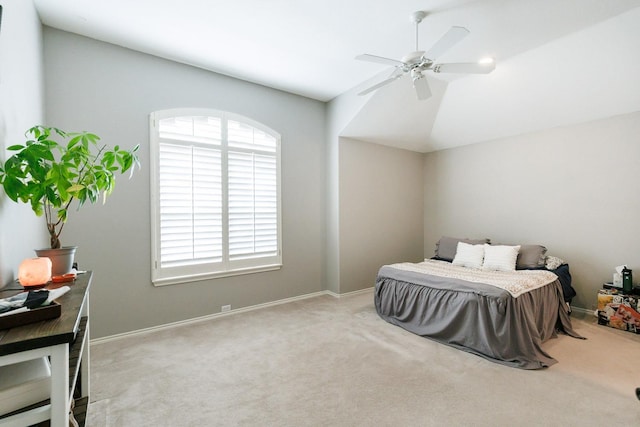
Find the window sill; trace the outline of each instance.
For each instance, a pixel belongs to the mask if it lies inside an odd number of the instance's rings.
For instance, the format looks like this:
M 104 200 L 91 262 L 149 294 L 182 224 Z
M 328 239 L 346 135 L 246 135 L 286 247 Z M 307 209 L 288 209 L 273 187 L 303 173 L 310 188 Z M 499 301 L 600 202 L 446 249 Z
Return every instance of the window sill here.
M 272 271 L 281 269 L 282 264 L 275 264 L 273 265 L 269 265 L 232 270 L 194 275 L 171 277 L 159 278 L 152 280 L 153 285 L 157 287 L 162 286 L 181 284 L 199 281 L 229 277 L 250 274 Z

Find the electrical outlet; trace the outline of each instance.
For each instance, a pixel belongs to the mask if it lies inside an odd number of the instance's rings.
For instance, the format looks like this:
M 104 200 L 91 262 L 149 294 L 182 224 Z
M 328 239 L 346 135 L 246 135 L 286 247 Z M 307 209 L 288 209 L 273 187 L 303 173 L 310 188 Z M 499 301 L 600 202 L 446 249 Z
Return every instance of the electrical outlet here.
M 221 307 L 221 312 L 227 312 L 231 310 L 231 305 L 225 305 Z

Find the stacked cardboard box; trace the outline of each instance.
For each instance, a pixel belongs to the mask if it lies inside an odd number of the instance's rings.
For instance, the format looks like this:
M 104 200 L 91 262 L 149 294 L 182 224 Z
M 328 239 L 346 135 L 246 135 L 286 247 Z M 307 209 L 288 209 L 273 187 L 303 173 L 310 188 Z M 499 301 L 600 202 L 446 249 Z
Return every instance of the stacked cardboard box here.
M 625 295 L 620 293 L 614 289 L 604 289 L 599 291 L 598 296 L 598 323 L 604 325 L 618 329 L 625 330 L 633 333 L 640 334 L 640 296 L 636 295 Z

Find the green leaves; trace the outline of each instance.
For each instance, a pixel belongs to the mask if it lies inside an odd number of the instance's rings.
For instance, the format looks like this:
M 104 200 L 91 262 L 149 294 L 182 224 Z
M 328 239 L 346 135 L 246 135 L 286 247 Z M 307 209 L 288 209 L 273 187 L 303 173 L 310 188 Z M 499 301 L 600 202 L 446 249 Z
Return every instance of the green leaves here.
M 21 200 L 22 188 L 23 186 L 22 181 L 14 177 L 8 176 L 3 182 L 3 187 L 5 192 L 9 198 L 15 202 L 17 202 L 20 197 Z
M 15 153 L 7 159 L 4 165 L 0 165 L 0 183 L 8 197 L 15 202 L 19 201 L 30 204 L 35 214 L 39 216 L 44 215 L 53 241 L 57 241 L 63 225 L 67 218 L 67 210 L 72 200 L 76 199 L 80 208 L 85 202 L 95 203 L 103 194 L 103 200 L 113 191 L 115 184 L 115 174 L 130 171 L 132 175 L 136 167 L 140 168 L 137 145 L 131 150 L 122 150 L 118 144 L 111 149 L 104 145 L 99 145 L 100 137 L 90 132 L 67 133 L 55 127 L 34 126 L 25 133 L 27 140 L 23 145 L 11 145 L 8 150 Z

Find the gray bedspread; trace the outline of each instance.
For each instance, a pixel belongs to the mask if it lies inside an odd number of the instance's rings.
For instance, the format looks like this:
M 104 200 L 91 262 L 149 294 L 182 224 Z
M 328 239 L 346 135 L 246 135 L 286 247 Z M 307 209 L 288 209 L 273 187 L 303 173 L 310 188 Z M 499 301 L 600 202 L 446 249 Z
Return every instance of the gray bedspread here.
M 561 285 L 558 280 L 540 288 L 525 293 L 515 298 L 505 290 L 489 285 L 407 271 L 384 265 L 379 271 L 375 287 L 375 304 L 377 312 L 384 320 L 414 333 L 480 356 L 495 362 L 523 369 L 537 369 L 553 365 L 558 362 L 542 349 L 542 343 L 555 336 L 558 329 L 576 338 L 583 338 L 573 331 L 567 307 L 564 302 Z

